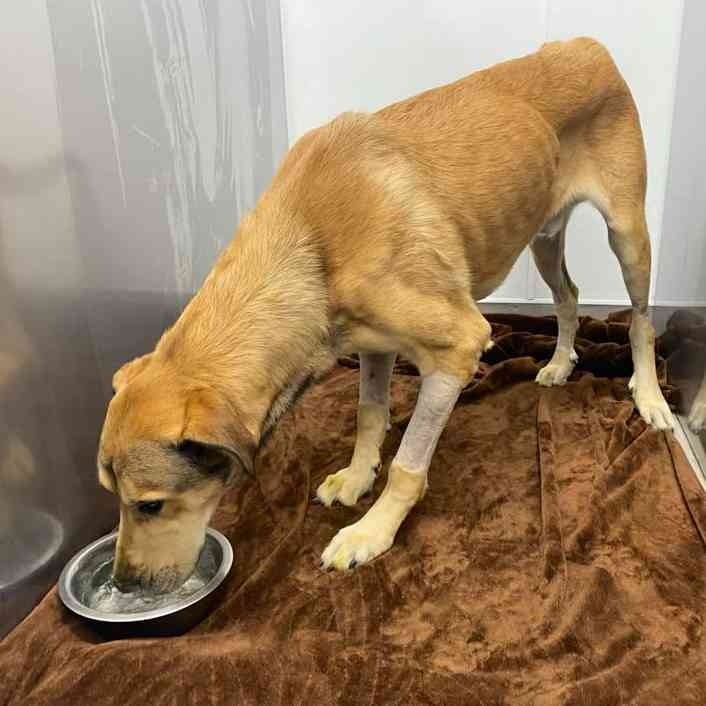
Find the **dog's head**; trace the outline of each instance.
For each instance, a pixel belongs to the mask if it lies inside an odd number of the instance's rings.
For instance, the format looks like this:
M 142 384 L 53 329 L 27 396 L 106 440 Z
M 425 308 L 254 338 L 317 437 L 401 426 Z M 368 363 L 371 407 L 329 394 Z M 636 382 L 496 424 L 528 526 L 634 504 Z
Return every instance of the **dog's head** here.
M 138 585 L 159 592 L 172 590 L 180 585 L 193 570 L 204 542 L 207 524 L 225 490 L 240 476 L 252 473 L 253 442 L 224 395 L 212 387 L 181 375 L 174 364 L 150 354 L 126 364 L 113 377 L 114 396 L 109 406 L 101 437 L 98 462 L 100 484 L 118 496 L 120 504 L 120 524 L 114 568 L 114 579 L 118 587 L 125 589 Z

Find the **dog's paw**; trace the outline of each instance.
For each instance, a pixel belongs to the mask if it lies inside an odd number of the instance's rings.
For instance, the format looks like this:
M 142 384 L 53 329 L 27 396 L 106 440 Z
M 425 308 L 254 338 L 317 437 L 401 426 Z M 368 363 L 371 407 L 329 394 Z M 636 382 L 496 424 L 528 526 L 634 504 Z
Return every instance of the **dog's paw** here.
M 328 476 L 318 487 L 316 495 L 319 501 L 328 507 L 337 501 L 344 505 L 349 506 L 355 505 L 359 498 L 366 494 L 372 489 L 376 476 L 376 472 L 380 464 L 359 468 L 351 466 Z
M 634 374 L 629 383 L 629 387 L 632 392 L 636 408 L 645 422 L 658 430 L 674 430 L 676 425 L 675 419 L 659 387 L 644 390 L 637 384 Z
M 568 356 L 564 355 L 555 355 L 550 362 L 539 371 L 535 379 L 537 383 L 543 386 L 548 386 L 563 385 L 571 374 L 579 357 L 573 349 Z
M 695 401 L 691 408 L 688 420 L 688 424 L 691 430 L 697 433 L 703 430 L 706 426 L 706 401 Z
M 392 545 L 394 541 L 394 533 L 375 526 L 364 518 L 356 523 L 342 529 L 337 533 L 324 551 L 321 557 L 321 566 L 326 569 L 333 568 L 339 570 L 351 569 L 358 565 L 368 562 L 387 551 Z

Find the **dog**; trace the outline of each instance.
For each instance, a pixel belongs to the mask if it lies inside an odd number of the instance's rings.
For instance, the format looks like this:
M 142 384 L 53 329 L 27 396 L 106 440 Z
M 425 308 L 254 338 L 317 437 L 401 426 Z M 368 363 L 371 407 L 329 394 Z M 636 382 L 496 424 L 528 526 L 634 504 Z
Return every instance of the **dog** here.
M 347 113 L 304 135 L 287 153 L 276 175 L 175 324 L 163 334 L 154 351 L 125 365 L 114 375 L 114 396 L 108 407 L 98 454 L 99 482 L 120 497 L 120 525 L 113 576 L 119 588 L 137 584 L 164 592 L 182 583 L 195 566 L 209 519 L 225 490 L 241 476 L 253 473 L 254 457 L 266 436 L 306 386 L 331 368 L 340 354 L 360 354 L 360 385 L 356 443 L 349 466 L 327 477 L 316 492 L 321 503 L 352 505 L 373 486 L 389 416 L 389 384 L 397 354 L 415 363 L 421 376 L 419 397 L 381 494 L 361 520 L 339 531 L 322 553 L 321 566 L 343 570 L 370 561 L 390 548 L 403 520 L 426 491 L 428 468 L 440 435 L 463 387 L 472 379 L 483 351 L 491 345 L 491 328 L 476 304 L 499 286 L 527 245 L 557 305 L 558 339 L 552 358 L 536 377 L 541 386 L 563 385 L 574 368 L 578 292 L 564 264 L 565 231 L 573 207 L 590 201 L 605 218 L 611 248 L 619 261 L 632 304 L 630 339 L 635 371 L 629 384 L 637 410 L 655 429 L 672 429 L 674 420 L 657 382 L 653 329 L 647 314 L 650 273 L 650 243 L 645 216 L 646 164 L 638 113 L 630 91 L 605 47 L 590 38 L 545 44 L 533 54 L 492 67 L 369 114 Z

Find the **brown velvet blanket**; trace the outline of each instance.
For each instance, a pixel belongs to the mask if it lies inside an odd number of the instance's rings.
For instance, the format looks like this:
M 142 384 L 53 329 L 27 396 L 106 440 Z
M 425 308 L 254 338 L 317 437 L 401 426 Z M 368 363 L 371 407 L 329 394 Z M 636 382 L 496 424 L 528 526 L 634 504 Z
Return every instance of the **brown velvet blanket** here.
M 345 361 L 283 421 L 258 460 L 257 481 L 234 490 L 223 502 L 214 522 L 234 543 L 236 560 L 225 597 L 214 613 L 189 634 L 176 638 L 104 642 L 60 606 L 55 590 L 0 645 L 0 703 L 27 706 L 38 704 L 192 705 L 388 704 L 582 706 L 703 706 L 706 702 L 706 497 L 673 438 L 648 429 L 635 412 L 625 383 L 631 367 L 625 322 L 582 319 L 577 346 L 581 362 L 566 387 L 543 389 L 532 383 L 540 362 L 550 356 L 554 343 L 554 319 L 492 315 L 496 344 L 455 409 L 432 464 L 429 491 L 402 527 L 392 550 L 374 562 L 348 573 L 324 573 L 317 567 L 320 553 L 337 529 L 356 520 L 373 501 L 367 497 L 357 509 L 328 508 L 310 503 L 316 486 L 326 475 L 348 464 L 354 440 L 357 392 L 355 362 Z M 392 429 L 385 444 L 384 459 L 391 459 L 411 412 L 418 382 L 411 368 L 399 364 L 393 385 Z M 374 488 L 378 494 L 386 478 L 383 471 Z

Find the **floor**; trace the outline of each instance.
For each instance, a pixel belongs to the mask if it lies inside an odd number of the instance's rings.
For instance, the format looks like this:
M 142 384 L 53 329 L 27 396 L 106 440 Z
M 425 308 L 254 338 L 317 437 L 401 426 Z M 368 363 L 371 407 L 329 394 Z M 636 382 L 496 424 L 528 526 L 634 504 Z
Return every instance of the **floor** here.
M 693 433 L 687 424 L 685 415 L 677 414 L 678 426 L 674 433 L 706 493 L 706 451 L 702 439 L 705 435 L 700 436 Z M 554 315 L 554 307 L 550 304 L 525 304 L 481 303 L 481 308 L 484 313 L 513 313 L 536 316 Z M 676 309 L 669 307 L 651 307 L 650 314 L 658 335 L 663 332 L 669 319 Z M 617 308 L 613 306 L 591 305 L 579 305 L 579 314 L 591 316 L 600 319 L 604 318 Z M 692 311 L 706 318 L 706 309 L 699 308 Z

